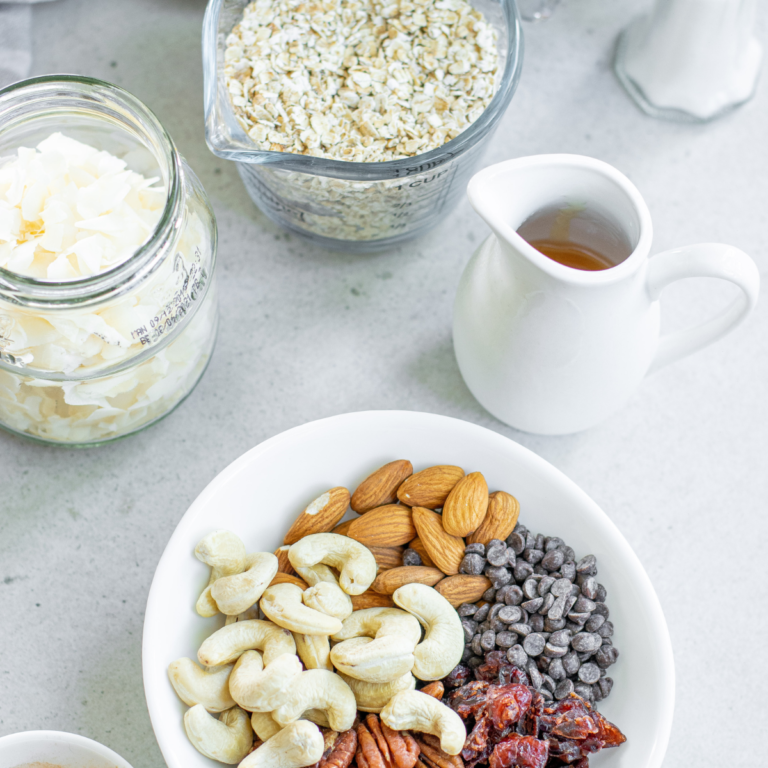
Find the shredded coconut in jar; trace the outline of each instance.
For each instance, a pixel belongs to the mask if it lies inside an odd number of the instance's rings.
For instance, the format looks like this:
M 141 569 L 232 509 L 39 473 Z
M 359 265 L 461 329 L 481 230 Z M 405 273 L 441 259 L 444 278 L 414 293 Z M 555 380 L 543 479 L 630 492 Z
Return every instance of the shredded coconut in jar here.
M 21 275 L 57 281 L 67 281 L 95 274 L 127 261 L 150 235 L 160 219 L 167 196 L 165 188 L 156 185 L 158 178 L 147 178 L 126 168 L 126 162 L 105 151 L 101 151 L 58 133 L 53 133 L 34 149 L 19 147 L 16 158 L 0 166 L 0 267 Z
M 0 372 L 0 423 L 18 432 L 65 443 L 89 443 L 125 435 L 169 412 L 192 388 L 207 365 L 215 339 L 216 319 L 215 289 L 211 284 L 212 234 L 200 215 L 188 203 L 178 224 L 174 248 L 137 288 L 92 307 L 44 309 L 0 299 L 0 360 L 7 365 Z M 128 260 L 154 232 L 165 206 L 168 192 L 153 179 L 127 169 L 126 161 L 55 132 L 34 149 L 22 148 L 0 168 L 0 265 L 9 271 L 43 280 L 67 281 L 98 274 Z M 163 343 L 183 322 L 187 324 L 170 343 Z M 154 355 L 147 351 L 157 345 Z
M 483 113 L 494 95 L 498 58 L 496 29 L 465 0 L 315 0 L 256 0 L 245 8 L 243 18 L 228 37 L 225 58 L 226 85 L 238 120 L 260 149 L 360 162 L 379 162 L 410 157 L 436 148 L 459 135 Z

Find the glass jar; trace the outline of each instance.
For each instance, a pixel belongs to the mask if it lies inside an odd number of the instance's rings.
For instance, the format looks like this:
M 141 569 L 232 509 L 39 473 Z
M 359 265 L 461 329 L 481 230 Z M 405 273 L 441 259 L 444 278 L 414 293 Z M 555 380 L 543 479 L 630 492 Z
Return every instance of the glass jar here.
M 61 282 L 28 277 L 0 268 L 0 428 L 45 442 L 83 446 L 96 444 L 126 436 L 166 416 L 190 393 L 206 368 L 214 346 L 217 324 L 214 272 L 217 235 L 215 219 L 202 185 L 178 152 L 172 140 L 153 113 L 135 97 L 117 86 L 84 77 L 52 76 L 23 81 L 0 91 L 0 168 L 22 147 L 33 147 L 56 131 L 126 161 L 127 168 L 149 177 L 159 177 L 166 191 L 165 207 L 151 235 L 125 262 L 89 276 Z
M 237 121 L 224 78 L 226 40 L 250 0 L 209 0 L 203 27 L 203 59 L 206 131 L 207 146 L 219 157 L 236 161 L 247 192 L 256 205 L 275 222 L 329 248 L 365 252 L 385 249 L 424 233 L 441 222 L 464 195 L 468 181 L 474 173 L 489 140 L 510 103 L 520 77 L 523 45 L 516 0 L 469 0 L 497 31 L 498 63 L 494 97 L 480 116 L 456 137 L 437 148 L 409 158 L 380 162 L 352 162 L 284 152 L 260 150 Z

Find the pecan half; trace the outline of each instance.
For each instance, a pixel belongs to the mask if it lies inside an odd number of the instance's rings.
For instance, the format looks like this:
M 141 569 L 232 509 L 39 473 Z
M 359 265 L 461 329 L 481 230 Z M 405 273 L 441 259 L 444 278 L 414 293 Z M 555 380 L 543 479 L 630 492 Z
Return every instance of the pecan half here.
M 421 751 L 420 757 L 420 761 L 424 763 L 425 768 L 464 768 L 464 762 L 460 756 L 451 756 L 444 752 L 440 747 L 440 740 L 433 735 L 421 733 L 414 737 Z
M 310 768 L 349 768 L 355 756 L 358 744 L 357 734 L 353 728 L 341 733 L 330 730 L 324 732 L 325 749 L 322 758 Z
M 419 747 L 415 740 L 409 733 L 396 731 L 389 728 L 375 714 L 369 714 L 357 728 L 358 740 L 358 750 L 357 754 L 358 768 L 415 768 L 419 753 Z
M 438 700 L 442 700 L 444 693 L 444 684 L 440 681 L 434 681 L 425 686 L 421 690 L 421 692 L 433 697 Z

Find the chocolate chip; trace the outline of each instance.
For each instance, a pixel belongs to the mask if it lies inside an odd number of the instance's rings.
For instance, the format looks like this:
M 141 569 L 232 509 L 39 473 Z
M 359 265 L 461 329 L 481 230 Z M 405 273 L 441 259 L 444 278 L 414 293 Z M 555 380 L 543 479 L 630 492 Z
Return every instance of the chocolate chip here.
M 473 617 L 475 621 L 481 622 L 486 619 L 490 611 L 491 606 L 489 603 L 478 608 L 477 612 Z
M 422 566 L 422 561 L 421 556 L 414 550 L 409 548 L 404 551 L 403 556 L 403 566 Z
M 584 683 L 592 685 L 600 680 L 600 669 L 594 662 L 587 662 L 589 663 L 582 664 L 578 673 L 578 678 Z
M 562 663 L 567 675 L 572 676 L 576 675 L 580 667 L 581 663 L 576 652 L 572 651 L 562 658 Z
M 567 579 L 572 582 L 573 582 L 576 576 L 576 567 L 574 562 L 570 561 L 564 563 L 560 568 L 560 572 L 562 577 Z
M 582 594 L 591 601 L 595 601 L 598 590 L 598 584 L 595 578 L 589 575 L 581 584 L 581 590 Z
M 554 549 L 546 553 L 546 554 L 541 561 L 541 565 L 548 571 L 558 571 L 565 561 L 563 551 L 559 549 Z
M 604 603 L 607 597 L 607 593 L 606 589 L 602 584 L 598 584 L 597 593 L 596 591 L 595 601 Z
M 582 632 L 575 635 L 572 639 L 571 644 L 574 650 L 580 653 L 593 653 L 597 651 L 602 644 L 602 639 L 599 635 L 591 633 Z
M 496 645 L 501 648 L 509 648 L 518 643 L 519 636 L 516 633 L 508 631 L 501 631 L 496 634 Z
M 487 652 L 494 650 L 495 645 L 496 635 L 494 631 L 488 630 L 482 634 L 480 644 L 483 650 Z
M 606 620 L 604 616 L 597 614 L 591 616 L 585 625 L 585 630 L 589 632 L 597 632 Z
M 507 658 L 510 663 L 524 670 L 528 662 L 528 656 L 522 645 L 517 644 L 511 647 L 507 652 Z
M 459 571 L 461 574 L 472 575 L 482 575 L 486 565 L 485 559 L 478 554 L 470 553 L 469 554 L 465 554 L 459 567 Z
M 540 597 L 537 597 L 522 603 L 522 608 L 531 613 L 535 613 L 543 605 L 544 599 Z
M 508 545 L 516 555 L 521 555 L 525 548 L 525 535 L 514 531 L 506 540 Z
M 520 584 L 524 582 L 527 578 L 533 574 L 533 566 L 525 560 L 519 559 L 514 566 L 513 573 L 516 581 Z
M 476 633 L 477 627 L 477 622 L 467 619 L 463 619 L 461 622 L 462 628 L 464 632 L 465 643 L 471 643 L 473 638 Z
M 542 634 L 536 633 L 532 633 L 527 636 L 523 642 L 523 648 L 529 656 L 538 656 L 543 652 L 546 642 L 546 641 Z
M 555 601 L 555 596 L 550 593 L 546 593 L 543 598 L 543 603 L 538 612 L 543 615 L 546 615 L 553 605 Z
M 538 588 L 538 592 L 539 596 L 543 596 L 550 592 L 551 588 L 555 582 L 557 580 L 551 576 L 546 575 L 539 582 Z
M 558 684 L 554 692 L 555 699 L 560 700 L 567 698 L 574 690 L 574 683 L 569 679 L 565 679 Z
M 498 613 L 498 618 L 507 623 L 514 623 L 519 621 L 522 616 L 522 611 L 520 607 L 512 605 L 504 605 Z
M 613 636 L 614 630 L 614 624 L 610 621 L 605 621 L 601 627 L 597 630 L 597 634 L 604 638 Z
M 527 548 L 523 554 L 524 559 L 530 563 L 534 565 L 538 563 L 543 559 L 544 555 L 543 550 L 539 549 L 531 548 Z
M 594 576 L 597 572 L 596 557 L 590 554 L 582 558 L 576 565 L 576 572 L 587 576 Z
M 574 612 L 583 613 L 590 613 L 594 611 L 596 606 L 596 603 L 582 595 L 579 595 L 573 607 Z
M 462 603 L 458 609 L 458 613 L 460 617 L 468 617 L 473 616 L 477 613 L 478 609 L 477 605 L 473 603 Z
M 562 659 L 560 658 L 552 658 L 548 668 L 548 673 L 554 681 L 560 681 L 566 678 L 567 674 L 563 666 Z
M 477 554 L 484 558 L 486 549 L 484 544 L 478 542 L 466 545 L 465 550 L 465 554 Z
M 497 591 L 497 599 L 502 600 L 508 605 L 520 605 L 524 598 L 524 594 L 519 586 L 512 584 L 508 584 Z

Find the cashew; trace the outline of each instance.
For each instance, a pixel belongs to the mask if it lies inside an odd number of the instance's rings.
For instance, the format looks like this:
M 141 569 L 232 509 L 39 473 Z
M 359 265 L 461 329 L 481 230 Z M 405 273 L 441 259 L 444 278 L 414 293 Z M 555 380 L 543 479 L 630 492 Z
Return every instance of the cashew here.
M 248 557 L 248 570 L 241 573 L 220 578 L 212 585 L 211 595 L 221 612 L 228 615 L 236 615 L 242 613 L 257 602 L 277 572 L 278 566 L 278 559 L 273 553 L 259 552 Z
M 322 758 L 325 747 L 324 739 L 318 727 L 306 720 L 300 720 L 289 725 L 278 732 L 244 759 L 240 764 L 239 768 L 303 768 L 314 764 Z
M 301 719 L 305 719 L 310 721 L 323 728 L 330 728 L 330 722 L 325 711 L 320 709 L 310 709 L 302 714 Z
M 184 724 L 189 740 L 200 753 L 214 760 L 229 764 L 239 763 L 248 753 L 253 744 L 253 733 L 248 714 L 239 708 L 235 707 L 221 714 L 218 720 L 207 712 L 202 704 L 196 704 L 184 714 Z
M 348 617 L 353 611 L 351 599 L 338 585 L 325 582 L 321 582 L 303 592 L 303 601 L 305 605 L 342 621 Z
M 209 534 L 200 541 L 195 549 L 195 554 L 198 559 L 212 567 L 209 583 L 200 596 L 196 604 L 196 610 L 202 617 L 210 617 L 220 612 L 211 592 L 212 586 L 219 578 L 241 573 L 246 567 L 246 553 L 244 543 L 233 533 L 226 530 L 218 530 Z
M 283 728 L 275 722 L 270 712 L 253 712 L 251 715 L 251 724 L 254 731 L 259 740 L 266 741 Z
M 396 604 L 416 617 L 425 628 L 425 635 L 423 641 L 417 645 L 414 652 L 415 661 L 412 673 L 418 678 L 426 681 L 444 678 L 460 662 L 464 647 L 464 636 L 459 615 L 446 599 L 431 587 L 416 583 L 403 586 L 394 592 L 393 597 Z
M 286 583 L 271 586 L 265 591 L 260 603 L 260 607 L 264 614 L 276 624 L 289 630 L 303 634 L 318 634 L 331 635 L 340 630 L 342 625 L 340 620 L 303 605 L 302 600 L 303 591 L 298 586 Z
M 238 621 L 241 621 L 259 618 L 259 613 L 258 606 L 251 606 L 249 609 L 237 615 L 227 615 L 225 621 L 225 626 L 227 626 Z
M 342 678 L 349 686 L 355 696 L 358 710 L 368 712 L 379 713 L 394 695 L 404 690 L 411 690 L 415 688 L 416 681 L 413 674 L 409 672 L 391 682 L 379 684 L 365 682 L 343 674 L 339 673 Z
M 466 738 L 466 729 L 459 715 L 441 702 L 429 695 L 413 690 L 407 690 L 396 694 L 384 708 L 380 716 L 382 721 L 393 730 L 412 730 L 436 735 L 440 740 L 442 750 L 451 755 L 458 755 L 463 748 Z
M 195 607 L 196 612 L 201 616 L 207 618 L 214 616 L 219 612 L 218 607 L 213 598 L 211 593 L 212 585 L 219 577 L 219 573 L 215 568 L 211 573 L 209 583 L 202 592 L 197 601 Z
M 244 620 L 222 627 L 205 640 L 198 651 L 198 659 L 204 666 L 214 666 L 235 661 L 246 650 L 257 649 L 263 651 L 265 665 L 269 665 L 272 660 L 283 654 L 295 654 L 296 648 L 291 634 L 268 621 L 258 620 Z
M 327 669 L 333 672 L 333 667 L 330 660 L 330 645 L 328 636 L 320 635 L 307 635 L 294 633 L 294 640 L 296 644 L 298 654 L 306 669 Z
M 310 567 L 302 567 L 295 571 L 306 581 L 309 586 L 315 586 L 322 582 L 338 584 L 338 579 L 331 569 L 326 565 L 322 564 L 318 564 Z
M 260 653 L 254 650 L 244 651 L 234 666 L 229 679 L 229 690 L 236 703 L 246 710 L 268 712 L 274 708 L 274 700 L 286 691 L 291 683 L 303 671 L 298 657 L 292 654 L 284 654 L 273 660 L 264 669 Z
M 289 559 L 295 569 L 316 565 L 320 563 L 334 567 L 340 572 L 339 586 L 349 595 L 358 595 L 367 590 L 375 578 L 377 570 L 376 562 L 371 552 L 363 545 L 350 538 L 331 533 L 310 534 L 292 545 L 289 551 Z
M 169 679 L 179 698 L 190 707 L 201 703 L 208 712 L 222 712 L 235 706 L 235 702 L 229 692 L 228 682 L 232 669 L 232 665 L 206 670 L 201 669 L 195 662 L 188 658 L 181 658 L 169 664 L 168 671 Z
M 340 641 L 331 651 L 331 661 L 338 670 L 349 676 L 372 683 L 385 683 L 393 681 L 411 671 L 414 665 L 414 651 L 421 636 L 421 630 L 417 620 L 406 612 L 393 608 L 370 608 L 355 612 L 345 620 L 341 630 L 333 635 L 333 640 Z M 372 643 L 360 643 L 352 640 L 362 636 L 375 638 Z
M 331 729 L 341 732 L 351 728 L 355 718 L 357 709 L 354 695 L 348 685 L 336 673 L 326 670 L 315 669 L 302 672 L 283 696 L 278 707 L 273 713 L 273 717 L 279 724 L 284 725 L 299 719 L 306 710 L 315 709 L 323 710 L 327 716 Z

